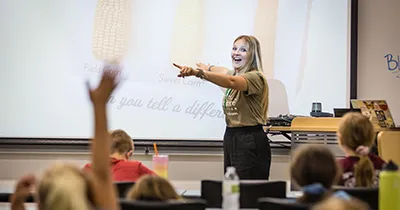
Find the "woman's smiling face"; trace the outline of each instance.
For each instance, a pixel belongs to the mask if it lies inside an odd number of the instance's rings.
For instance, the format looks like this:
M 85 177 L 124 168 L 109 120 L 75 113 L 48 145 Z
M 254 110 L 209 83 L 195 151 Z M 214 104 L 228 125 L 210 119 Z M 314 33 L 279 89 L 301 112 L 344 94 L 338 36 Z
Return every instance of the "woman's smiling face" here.
M 234 43 L 231 54 L 233 67 L 237 70 L 241 69 L 247 63 L 249 54 L 248 52 L 249 48 L 249 44 L 244 40 L 243 39 L 239 39 Z

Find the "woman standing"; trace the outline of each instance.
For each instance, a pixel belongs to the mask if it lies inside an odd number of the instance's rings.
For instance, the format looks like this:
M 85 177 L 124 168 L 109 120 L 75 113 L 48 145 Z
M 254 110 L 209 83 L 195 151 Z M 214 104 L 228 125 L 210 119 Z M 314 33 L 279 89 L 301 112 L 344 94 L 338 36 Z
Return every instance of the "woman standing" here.
M 235 39 L 231 54 L 234 70 L 229 70 L 223 67 L 211 66 L 200 63 L 198 63 L 196 69 L 176 64 L 173 65 L 181 70 L 178 77 L 195 76 L 213 83 L 221 87 L 226 88 L 225 95 L 223 99 L 223 108 L 227 125 L 224 137 L 224 171 L 229 166 L 235 167 L 238 174 L 241 179 L 269 179 L 271 159 L 271 154 L 270 145 L 262 126 L 266 124 L 268 107 L 268 86 L 266 78 L 263 74 L 259 41 L 253 36 L 242 35 Z

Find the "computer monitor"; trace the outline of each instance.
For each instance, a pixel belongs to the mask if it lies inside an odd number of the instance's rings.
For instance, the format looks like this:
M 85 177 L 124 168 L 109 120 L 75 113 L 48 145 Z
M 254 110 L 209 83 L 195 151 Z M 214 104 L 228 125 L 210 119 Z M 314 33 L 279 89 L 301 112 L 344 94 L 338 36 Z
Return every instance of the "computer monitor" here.
M 354 108 L 334 108 L 334 117 L 343 117 L 346 113 L 351 112 L 357 112 L 361 113 L 361 109 L 356 108 L 352 109 Z

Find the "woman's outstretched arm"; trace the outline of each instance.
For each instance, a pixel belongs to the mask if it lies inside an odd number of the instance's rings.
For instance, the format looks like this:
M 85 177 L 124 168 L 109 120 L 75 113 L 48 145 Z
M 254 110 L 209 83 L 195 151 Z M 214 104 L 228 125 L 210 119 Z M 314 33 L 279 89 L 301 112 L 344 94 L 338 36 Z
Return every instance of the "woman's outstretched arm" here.
M 228 73 L 229 69 L 225 67 L 212 65 L 200 63 L 196 63 L 197 67 L 198 68 L 203 70 L 204 71 L 208 71 L 217 73 L 226 74 Z
M 224 88 L 229 88 L 242 91 L 246 91 L 247 89 L 247 82 L 245 78 L 241 76 L 234 76 L 227 74 L 218 73 L 210 71 L 205 71 L 201 69 L 194 69 L 190 67 L 182 66 L 179 65 L 174 63 L 173 65 L 179 69 L 180 69 L 180 73 L 177 77 L 194 76 L 201 76 L 197 74 L 201 73 L 202 74 L 201 78 L 202 78 Z

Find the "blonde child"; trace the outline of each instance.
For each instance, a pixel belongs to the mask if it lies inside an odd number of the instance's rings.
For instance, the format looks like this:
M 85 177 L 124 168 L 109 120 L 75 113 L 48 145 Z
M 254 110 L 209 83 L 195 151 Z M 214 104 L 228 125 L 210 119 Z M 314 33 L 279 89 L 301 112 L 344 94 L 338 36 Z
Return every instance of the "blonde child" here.
M 169 182 L 169 181 L 159 176 L 149 175 L 145 175 L 139 179 L 132 189 L 127 193 L 127 199 L 131 200 L 152 201 L 160 201 L 177 200 L 181 198 L 177 193 L 173 187 Z
M 119 209 L 117 195 L 110 172 L 109 156 L 110 152 L 111 144 L 108 131 L 107 120 L 106 105 L 111 94 L 117 85 L 116 72 L 110 69 L 105 69 L 100 84 L 95 90 L 88 90 L 89 94 L 94 110 L 94 137 L 91 148 L 93 169 L 92 173 L 84 173 L 78 167 L 66 164 L 56 164 L 45 171 L 42 178 L 38 183 L 36 196 L 39 210 L 49 210 L 53 209 L 62 210 L 90 210 L 94 209 L 115 210 Z M 24 202 L 31 193 L 36 184 L 36 178 L 30 174 L 20 179 L 11 198 L 11 210 L 25 210 Z
M 374 154 L 370 153 L 368 148 L 372 146 L 374 141 L 375 135 L 374 129 L 372 124 L 368 118 L 360 113 L 350 112 L 345 115 L 341 121 L 337 132 L 338 142 L 340 147 L 347 156 L 343 159 L 339 160 L 339 165 L 341 166 L 343 174 L 342 175 L 339 184 L 348 187 L 378 187 L 378 180 L 379 173 L 385 163 L 382 159 Z

